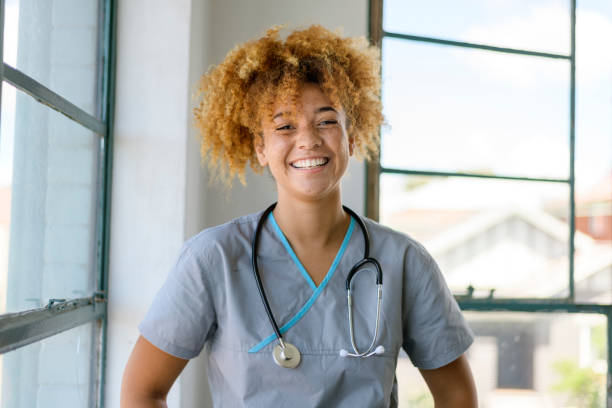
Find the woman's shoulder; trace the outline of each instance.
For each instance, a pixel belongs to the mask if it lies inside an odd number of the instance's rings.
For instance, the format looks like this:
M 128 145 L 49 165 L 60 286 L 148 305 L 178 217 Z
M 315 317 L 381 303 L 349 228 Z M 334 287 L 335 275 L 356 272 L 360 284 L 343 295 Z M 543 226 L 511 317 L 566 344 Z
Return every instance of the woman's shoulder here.
M 439 267 L 433 256 L 429 251 L 424 244 L 407 233 L 382 224 L 366 218 L 365 222 L 370 235 L 371 256 L 379 259 L 383 259 L 391 265 L 395 265 L 399 267 L 396 271 L 402 270 L 407 275 L 411 282 L 407 287 L 411 290 L 422 287 L 433 279 L 438 281 L 441 274 Z
M 389 226 L 381 224 L 367 217 L 362 217 L 370 235 L 371 245 L 388 250 L 400 251 L 408 255 L 430 258 L 431 256 L 423 244 L 408 233 L 399 230 Z
M 245 215 L 232 219 L 222 224 L 205 228 L 187 240 L 183 246 L 194 253 L 209 253 L 211 250 L 223 248 L 225 251 L 229 247 L 247 243 L 250 243 L 258 221 L 263 211 L 258 212 Z

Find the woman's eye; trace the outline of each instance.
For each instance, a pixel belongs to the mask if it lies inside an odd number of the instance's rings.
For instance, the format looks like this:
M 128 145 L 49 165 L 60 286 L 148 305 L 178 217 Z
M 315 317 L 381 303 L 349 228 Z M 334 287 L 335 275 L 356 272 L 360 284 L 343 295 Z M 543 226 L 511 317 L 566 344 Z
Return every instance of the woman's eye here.
M 291 130 L 291 125 L 282 125 L 284 126 L 277 127 L 276 130 L 278 131 Z
M 322 125 L 327 125 L 336 124 L 338 123 L 337 120 L 335 120 L 329 119 L 331 120 L 325 120 L 319 123 Z

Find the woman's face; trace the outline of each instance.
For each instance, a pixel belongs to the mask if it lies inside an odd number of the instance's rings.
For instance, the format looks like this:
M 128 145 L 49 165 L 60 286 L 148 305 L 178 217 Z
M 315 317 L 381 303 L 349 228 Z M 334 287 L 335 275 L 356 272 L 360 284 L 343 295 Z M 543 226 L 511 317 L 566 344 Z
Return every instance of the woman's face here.
M 307 83 L 301 87 L 298 99 L 300 108 L 284 103 L 278 103 L 273 110 L 272 120 L 264 120 L 262 124 L 263 136 L 263 143 L 255 144 L 256 153 L 260 164 L 268 167 L 276 182 L 279 194 L 310 201 L 324 198 L 334 193 L 339 193 L 340 181 L 346 170 L 354 145 L 352 138 L 348 137 L 346 129 L 346 118 L 344 110 L 338 107 L 333 107 L 331 101 L 318 85 Z

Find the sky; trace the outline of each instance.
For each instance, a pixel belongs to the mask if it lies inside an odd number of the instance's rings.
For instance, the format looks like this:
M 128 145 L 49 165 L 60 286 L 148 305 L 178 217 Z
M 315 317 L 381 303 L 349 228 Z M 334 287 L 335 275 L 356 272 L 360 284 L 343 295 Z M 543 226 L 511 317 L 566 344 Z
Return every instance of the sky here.
M 501 175 L 568 179 L 569 175 L 569 145 L 570 63 L 566 60 L 509 54 L 386 38 L 383 44 L 383 100 L 388 126 L 383 129 L 382 164 L 387 167 L 458 172 L 482 172 Z M 568 55 L 570 50 L 570 22 L 569 1 L 551 0 L 427 1 L 385 0 L 384 27 L 386 31 L 527 50 Z M 612 50 L 604 41 L 612 37 L 612 1 L 577 1 L 576 48 L 576 188 L 587 190 L 612 171 Z

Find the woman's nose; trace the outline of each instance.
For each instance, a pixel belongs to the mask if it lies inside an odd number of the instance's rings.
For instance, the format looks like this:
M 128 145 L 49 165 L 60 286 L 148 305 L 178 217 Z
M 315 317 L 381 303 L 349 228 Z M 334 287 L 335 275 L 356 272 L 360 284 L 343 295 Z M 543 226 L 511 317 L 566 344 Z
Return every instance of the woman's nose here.
M 304 149 L 314 149 L 320 147 L 322 144 L 322 140 L 318 132 L 318 129 L 314 126 L 304 126 L 298 134 L 298 147 Z

